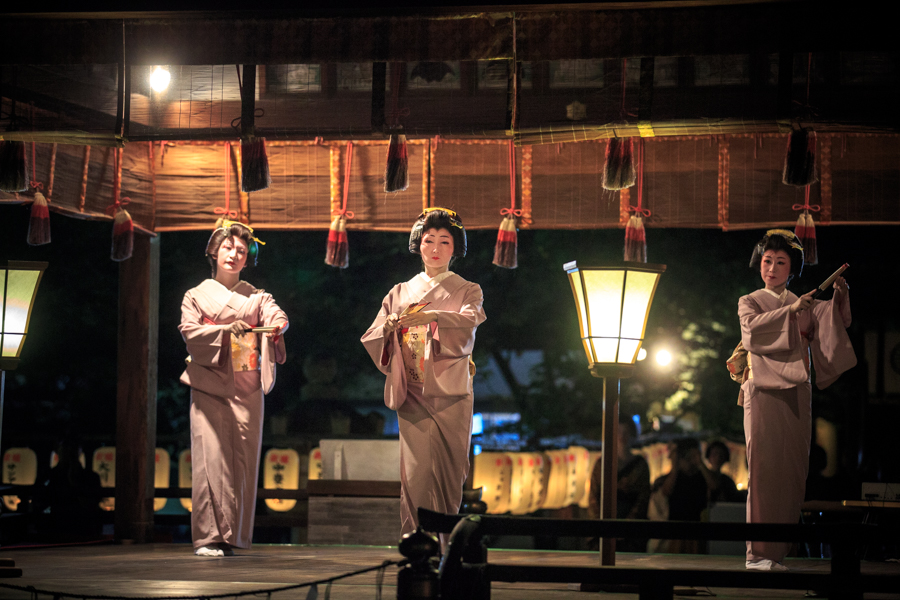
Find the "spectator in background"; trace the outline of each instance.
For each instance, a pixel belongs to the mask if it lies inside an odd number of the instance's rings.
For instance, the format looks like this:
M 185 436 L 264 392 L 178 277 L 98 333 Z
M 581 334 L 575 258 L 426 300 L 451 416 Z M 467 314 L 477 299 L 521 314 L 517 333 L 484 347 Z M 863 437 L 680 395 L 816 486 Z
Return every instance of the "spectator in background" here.
M 652 489 L 652 501 L 656 507 L 654 519 L 680 521 L 701 521 L 702 512 L 706 509 L 710 487 L 709 482 L 714 479 L 701 458 L 699 443 L 696 439 L 690 438 L 677 441 L 671 449 L 670 456 L 672 467 L 670 472 L 658 478 L 654 483 Z M 683 553 L 702 553 L 702 548 L 700 540 L 651 540 L 650 552 Z
M 717 440 L 708 444 L 705 456 L 709 466 L 708 472 L 710 473 L 712 485 L 709 490 L 709 503 L 724 502 L 742 502 L 746 499 L 737 489 L 735 482 L 727 475 L 721 472 L 721 467 L 730 461 L 730 453 L 727 446 L 721 441 Z
M 648 507 L 650 496 L 650 473 L 648 463 L 641 454 L 631 454 L 632 443 L 637 436 L 637 429 L 635 423 L 629 419 L 624 419 L 619 422 L 617 430 L 617 460 L 618 466 L 616 506 L 616 519 L 647 519 Z M 595 464 L 591 477 L 588 512 L 590 518 L 600 519 L 600 502 L 602 462 L 598 460 Z M 647 540 L 619 539 L 616 545 L 617 551 L 630 552 L 645 552 Z M 592 548 L 599 543 L 595 538 L 591 543 Z
M 57 448 L 58 464 L 51 469 L 46 484 L 46 498 L 50 513 L 51 530 L 50 537 L 52 541 L 67 542 L 99 540 L 102 532 L 100 501 L 102 497 L 102 490 L 99 475 L 81 465 L 80 460 L 82 449 L 80 441 L 73 433 L 62 438 Z

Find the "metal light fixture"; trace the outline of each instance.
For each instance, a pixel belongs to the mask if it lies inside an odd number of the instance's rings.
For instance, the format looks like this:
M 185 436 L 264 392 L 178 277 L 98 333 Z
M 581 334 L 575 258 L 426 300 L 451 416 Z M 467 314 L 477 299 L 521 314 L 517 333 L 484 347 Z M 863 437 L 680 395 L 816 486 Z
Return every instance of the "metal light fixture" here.
M 46 262 L 0 261 L 0 336 L 0 437 L 2 437 L 3 400 L 5 385 L 5 371 L 16 369 L 26 336 L 37 289 L 44 271 L 49 266 Z
M 601 519 L 614 519 L 616 515 L 617 467 L 616 447 L 616 431 L 618 419 L 619 380 L 630 375 L 639 356 L 646 328 L 647 319 L 660 276 L 666 270 L 666 266 L 634 262 L 625 262 L 609 266 L 579 267 L 574 260 L 563 267 L 569 278 L 577 308 L 581 337 L 592 375 L 603 378 L 603 409 L 601 473 Z M 603 538 L 601 542 L 601 565 L 615 565 L 615 539 Z

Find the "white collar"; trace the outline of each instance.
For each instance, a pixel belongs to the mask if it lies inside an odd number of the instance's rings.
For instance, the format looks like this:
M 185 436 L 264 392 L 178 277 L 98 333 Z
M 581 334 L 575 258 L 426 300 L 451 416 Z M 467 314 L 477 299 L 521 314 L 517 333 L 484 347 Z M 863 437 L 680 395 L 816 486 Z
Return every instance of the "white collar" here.
M 771 295 L 777 299 L 783 304 L 787 296 L 788 292 L 787 286 L 780 295 L 771 290 L 767 288 L 763 288 L 765 292 L 769 293 Z
M 435 276 L 436 277 L 430 278 L 424 270 L 418 274 L 418 278 L 419 277 L 431 287 L 434 287 L 453 274 L 453 272 L 448 270 Z

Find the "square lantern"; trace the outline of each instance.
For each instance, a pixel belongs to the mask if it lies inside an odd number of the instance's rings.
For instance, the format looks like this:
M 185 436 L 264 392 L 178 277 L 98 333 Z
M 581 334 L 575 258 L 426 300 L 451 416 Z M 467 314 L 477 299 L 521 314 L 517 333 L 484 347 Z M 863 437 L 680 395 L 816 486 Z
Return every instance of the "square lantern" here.
M 13 370 L 17 367 L 22 349 L 27 333 L 34 301 L 41 278 L 49 263 L 43 262 L 9 261 L 0 261 L 0 314 L 0 371 Z
M 624 262 L 617 265 L 582 267 L 573 261 L 563 265 L 571 285 L 576 304 L 582 341 L 592 374 L 601 377 L 608 376 L 627 377 L 632 370 L 643 342 L 648 315 L 660 276 L 666 269 L 665 265 L 657 265 L 635 262 Z

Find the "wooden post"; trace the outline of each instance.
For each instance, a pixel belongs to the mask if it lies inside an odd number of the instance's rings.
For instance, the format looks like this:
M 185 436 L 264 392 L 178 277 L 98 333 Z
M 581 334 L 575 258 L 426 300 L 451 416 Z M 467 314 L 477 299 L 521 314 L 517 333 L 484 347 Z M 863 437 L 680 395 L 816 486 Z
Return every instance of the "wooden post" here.
M 601 520 L 616 519 L 617 474 L 617 437 L 619 389 L 620 381 L 617 376 L 603 378 L 602 452 L 601 459 L 601 491 L 600 516 Z M 600 539 L 601 561 L 601 566 L 615 566 L 615 538 L 604 538 Z
M 133 257 L 120 263 L 119 278 L 116 455 L 116 489 L 115 538 L 120 541 L 128 540 L 138 543 L 152 542 L 156 431 L 157 355 L 160 238 L 135 233 Z

